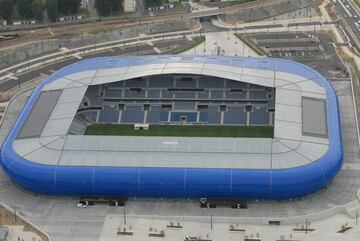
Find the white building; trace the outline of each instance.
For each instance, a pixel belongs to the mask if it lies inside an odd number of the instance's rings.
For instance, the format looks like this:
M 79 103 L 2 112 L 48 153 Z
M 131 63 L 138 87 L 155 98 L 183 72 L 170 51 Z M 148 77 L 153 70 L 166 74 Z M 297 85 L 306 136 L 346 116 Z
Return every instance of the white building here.
M 123 8 L 125 13 L 132 13 L 136 11 L 136 0 L 124 0 L 123 4 Z

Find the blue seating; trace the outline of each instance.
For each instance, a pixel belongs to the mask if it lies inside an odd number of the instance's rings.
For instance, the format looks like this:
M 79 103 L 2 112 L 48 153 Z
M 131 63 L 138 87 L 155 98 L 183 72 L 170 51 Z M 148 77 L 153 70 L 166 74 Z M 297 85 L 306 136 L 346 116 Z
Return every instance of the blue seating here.
M 169 112 L 170 111 L 161 111 L 160 114 L 160 121 L 165 122 L 170 121 L 168 120 Z
M 208 107 L 207 118 L 207 122 L 210 124 L 221 124 L 221 112 L 219 111 L 219 107 Z
M 149 123 L 159 123 L 161 119 L 160 116 L 161 118 L 161 107 L 159 106 L 151 106 L 149 111 L 147 113 L 147 118 L 146 122 Z
M 248 84 L 243 82 L 231 80 L 226 80 L 226 88 L 230 88 L 235 89 L 245 88 L 247 85 Z
M 146 82 L 145 79 L 141 78 L 136 78 L 138 79 L 126 80 L 125 83 L 125 87 L 140 87 L 138 88 L 144 87 L 146 86 Z
M 80 117 L 81 115 L 84 119 L 89 120 L 93 122 L 96 122 L 97 116 L 97 111 L 88 111 L 80 113 Z
M 250 125 L 269 125 L 270 121 L 270 116 L 268 111 L 267 113 L 267 107 L 253 107 L 253 111 L 251 112 L 250 119 Z
M 173 97 L 173 96 L 172 92 L 170 92 L 166 90 L 162 90 L 162 98 L 166 99 L 164 98 L 172 99 Z
M 209 90 L 204 90 L 206 91 L 198 92 L 198 99 L 209 99 Z
M 226 91 L 225 94 L 225 99 L 232 100 L 232 99 L 236 100 L 243 99 L 248 99 L 246 97 L 247 92 L 246 91 L 238 92 L 234 92 Z
M 125 90 L 125 94 L 124 97 L 127 98 L 145 98 L 145 91 L 143 91 L 143 90 L 139 92 L 130 90 Z
M 174 109 L 177 110 L 195 110 L 195 102 L 193 101 L 176 101 L 175 104 Z
M 103 105 L 103 110 L 101 110 L 99 118 L 99 122 L 104 123 L 116 123 L 118 122 L 119 114 L 119 110 L 114 106 Z
M 200 112 L 199 121 L 200 122 L 204 122 L 204 123 L 208 122 L 208 112 L 206 111 L 202 111 L 204 112 Z
M 150 77 L 148 83 L 148 87 L 152 87 L 167 88 L 173 88 L 174 86 L 174 81 L 173 77 L 167 76 L 156 76 L 154 77 Z
M 167 122 L 171 121 L 180 122 L 182 116 L 186 117 L 188 122 L 197 122 L 218 125 L 222 124 L 235 125 L 246 125 L 247 112 L 245 112 L 243 105 L 248 104 L 255 106 L 249 114 L 250 120 L 250 125 L 270 125 L 270 115 L 266 108 L 275 109 L 275 90 L 271 88 L 213 77 L 200 76 L 196 82 L 196 78 L 185 80 L 165 75 L 151 77 L 147 80 L 142 78 L 123 81 L 109 84 L 89 86 L 83 102 L 89 102 L 83 107 L 103 107 L 98 116 L 99 122 L 104 123 L 110 122 L 116 124 L 119 120 L 119 114 L 121 113 L 120 123 L 140 123 L 144 122 L 151 123 Z M 88 113 L 84 113 L 88 119 L 96 121 L 97 115 L 96 110 Z M 221 120 L 222 113 L 219 109 L 219 104 L 225 104 L 227 109 L 223 114 L 223 124 Z M 147 111 L 146 120 L 144 120 L 145 114 L 143 108 L 144 104 L 149 104 L 151 108 Z M 126 107 L 120 112 L 117 105 L 121 103 Z M 169 88 L 185 88 L 185 90 L 177 90 L 168 91 Z M 188 88 L 198 88 L 202 90 L 193 91 L 186 90 Z M 196 109 L 198 105 L 203 105 L 208 107 L 206 108 Z M 170 108 L 160 107 L 167 104 L 172 106 Z M 112 108 L 109 103 L 114 104 Z M 138 90 L 129 88 L 139 88 Z
M 195 99 L 195 93 L 189 92 L 176 92 L 175 95 L 175 99 Z
M 96 122 L 97 116 L 97 111 L 92 111 L 88 112 L 88 115 L 91 120 L 95 122 Z
M 257 91 L 251 90 L 250 93 L 250 99 L 257 99 L 255 100 L 263 99 L 267 99 L 267 95 L 265 91 L 263 90 Z
M 222 90 L 211 90 L 210 95 L 211 93 L 211 99 L 224 99 L 224 91 Z
M 230 124 L 245 125 L 246 123 L 246 113 L 244 107 L 228 107 L 227 111 L 224 114 L 224 124 Z
M 177 122 L 181 121 L 184 116 L 188 122 L 196 122 L 197 120 L 197 112 L 171 112 L 171 116 L 170 121 Z
M 187 80 L 180 79 L 176 79 L 175 82 L 175 87 L 178 88 L 196 88 L 196 81 L 195 79 Z
M 117 98 L 121 98 L 123 93 L 123 90 L 121 89 L 106 89 L 105 92 L 105 97 Z
M 118 81 L 120 82 L 115 82 L 107 84 L 106 85 L 110 88 L 115 88 L 124 87 L 125 83 L 125 81 Z
M 214 89 L 220 89 L 224 88 L 224 80 L 219 78 L 211 77 L 200 77 L 199 80 L 199 88 Z
M 156 89 L 149 89 L 147 92 L 147 97 L 150 98 L 160 98 L 160 90 Z
M 126 106 L 124 111 L 122 112 L 121 121 L 123 123 L 143 123 L 144 119 L 144 114 L 143 107 L 141 106 Z
M 88 106 L 94 107 L 103 105 L 102 104 L 102 102 L 100 98 L 99 97 L 99 86 L 97 85 L 93 86 L 89 86 L 86 92 L 86 95 L 85 95 L 89 100 Z

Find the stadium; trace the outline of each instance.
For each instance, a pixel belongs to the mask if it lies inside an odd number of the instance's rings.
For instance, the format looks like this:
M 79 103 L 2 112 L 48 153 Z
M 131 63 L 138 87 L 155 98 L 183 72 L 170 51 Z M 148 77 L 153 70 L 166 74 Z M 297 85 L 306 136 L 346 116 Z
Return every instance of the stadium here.
M 337 97 L 330 83 L 317 72 L 303 65 L 289 60 L 214 56 L 138 56 L 98 58 L 81 61 L 56 72 L 46 79 L 34 90 L 1 148 L 1 164 L 14 183 L 33 192 L 52 195 L 152 197 L 176 198 L 225 197 L 249 199 L 290 199 L 313 193 L 327 186 L 340 170 L 343 160 L 343 151 L 339 110 Z

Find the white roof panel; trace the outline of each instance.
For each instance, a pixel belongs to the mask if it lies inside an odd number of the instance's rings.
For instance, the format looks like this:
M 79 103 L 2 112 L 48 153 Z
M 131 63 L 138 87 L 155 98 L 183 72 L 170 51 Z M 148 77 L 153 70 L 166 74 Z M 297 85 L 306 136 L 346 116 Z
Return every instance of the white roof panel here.
M 273 68 L 266 63 L 257 69 L 243 67 L 241 62 L 231 63 L 240 67 L 218 64 L 206 64 L 194 62 L 189 57 L 189 62 L 178 62 L 174 59 L 170 62 L 158 64 L 154 64 L 150 62 L 138 63 L 130 66 L 116 67 L 117 63 L 106 66 L 95 70 L 88 70 L 63 76 L 44 87 L 45 90 L 56 89 L 64 89 L 42 133 L 42 137 L 16 140 L 13 147 L 20 155 L 24 155 L 30 160 L 47 164 L 74 165 L 122 166 L 199 167 L 220 168 L 285 168 L 303 165 L 319 158 L 328 150 L 328 139 L 306 136 L 302 136 L 301 101 L 303 97 L 325 98 L 325 90 L 313 81 L 301 76 L 278 71 L 266 70 Z M 78 107 L 86 91 L 88 85 L 94 85 L 114 82 L 139 77 L 160 74 L 200 74 L 213 76 L 271 87 L 276 86 L 275 113 L 275 139 L 245 138 L 183 138 L 163 137 L 151 138 L 147 137 L 93 136 L 72 136 L 67 134 Z

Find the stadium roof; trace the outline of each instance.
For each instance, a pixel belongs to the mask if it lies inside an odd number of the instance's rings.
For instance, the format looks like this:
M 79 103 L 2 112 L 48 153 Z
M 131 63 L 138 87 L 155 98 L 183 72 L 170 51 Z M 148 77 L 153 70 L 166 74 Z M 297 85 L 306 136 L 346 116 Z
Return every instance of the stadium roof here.
M 140 57 L 122 57 L 100 58 L 82 61 L 72 65 L 52 75 L 36 90 L 36 94 L 32 96 L 22 115 L 21 129 L 13 143 L 13 147 L 17 154 L 26 159 L 36 163 L 52 165 L 88 166 L 154 167 L 227 168 L 279 169 L 305 165 L 319 159 L 327 153 L 329 145 L 327 112 L 330 106 L 327 102 L 326 90 L 320 80 L 320 75 L 304 66 L 290 61 L 262 58 L 212 57 L 143 56 L 142 56 Z M 227 79 L 276 88 L 274 135 L 274 139 L 258 138 L 215 138 L 147 137 L 95 136 L 68 135 L 68 131 L 88 86 L 108 83 L 146 76 L 162 74 L 189 74 L 214 76 Z

